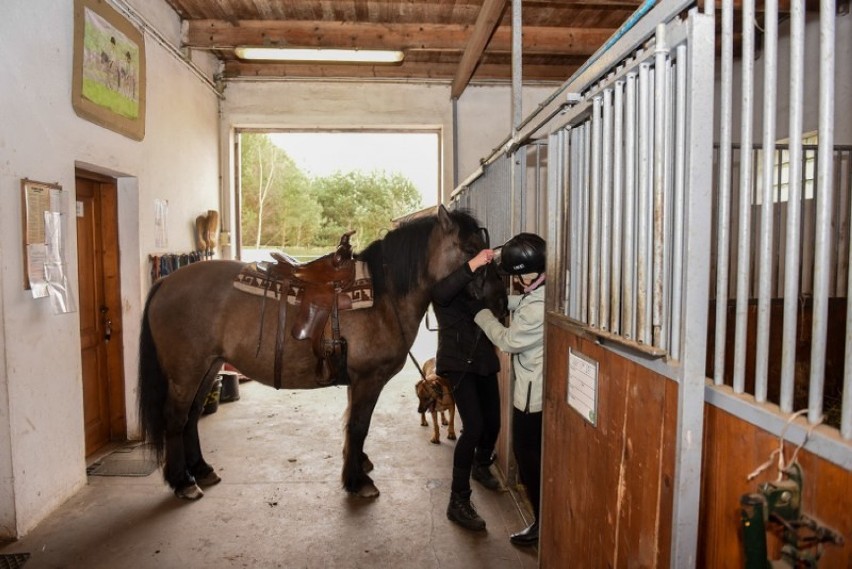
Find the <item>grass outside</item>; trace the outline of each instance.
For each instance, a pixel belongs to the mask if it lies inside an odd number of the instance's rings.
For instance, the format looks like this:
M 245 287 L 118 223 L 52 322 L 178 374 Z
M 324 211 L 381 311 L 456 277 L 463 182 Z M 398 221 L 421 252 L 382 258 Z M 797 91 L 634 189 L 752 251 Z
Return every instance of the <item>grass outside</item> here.
M 98 105 L 106 108 L 115 113 L 130 119 L 138 119 L 139 107 L 138 103 L 124 96 L 96 81 L 84 78 L 82 89 L 83 96 L 87 99 Z
M 259 248 L 242 246 L 240 254 L 240 259 L 245 262 L 272 261 L 271 252 L 284 252 L 290 256 L 295 258 L 299 261 L 304 262 L 315 259 L 332 251 L 334 247 L 323 248 L 315 247 L 287 247 L 286 249 L 271 247 L 263 247 Z

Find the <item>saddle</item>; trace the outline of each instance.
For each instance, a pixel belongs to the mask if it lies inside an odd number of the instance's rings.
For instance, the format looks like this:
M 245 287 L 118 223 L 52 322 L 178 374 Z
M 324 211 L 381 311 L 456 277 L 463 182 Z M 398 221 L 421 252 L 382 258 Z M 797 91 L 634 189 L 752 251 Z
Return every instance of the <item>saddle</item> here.
M 339 311 L 350 309 L 352 304 L 351 297 L 340 293 L 355 281 L 355 268 L 350 241 L 354 230 L 343 234 L 335 250 L 319 258 L 303 264 L 286 254 L 272 253 L 276 263 L 269 266 L 267 271 L 270 282 L 280 281 L 282 293 L 279 297 L 278 322 L 275 347 L 274 374 L 274 385 L 276 389 L 281 389 L 284 343 L 287 330 L 287 292 L 291 286 L 302 289 L 301 301 L 298 305 L 295 319 L 290 328 L 292 337 L 298 340 L 310 339 L 313 352 L 318 359 L 316 373 L 318 383 L 323 386 L 339 383 L 348 383 L 346 360 L 346 340 L 340 336 Z

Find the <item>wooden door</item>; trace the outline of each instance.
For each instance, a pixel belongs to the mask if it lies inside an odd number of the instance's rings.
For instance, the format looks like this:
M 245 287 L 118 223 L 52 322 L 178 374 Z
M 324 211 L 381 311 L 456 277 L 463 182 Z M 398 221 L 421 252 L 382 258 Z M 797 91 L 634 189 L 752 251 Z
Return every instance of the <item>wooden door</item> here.
M 117 192 L 115 181 L 78 171 L 76 182 L 76 206 L 80 308 L 80 329 L 86 457 L 92 455 L 112 440 L 126 439 L 120 288 L 118 254 Z

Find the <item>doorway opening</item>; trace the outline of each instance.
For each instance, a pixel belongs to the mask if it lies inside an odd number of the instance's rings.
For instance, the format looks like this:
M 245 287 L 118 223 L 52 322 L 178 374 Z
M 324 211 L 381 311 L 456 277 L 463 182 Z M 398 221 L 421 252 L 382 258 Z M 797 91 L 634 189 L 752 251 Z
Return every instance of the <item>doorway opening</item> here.
M 116 179 L 77 168 L 76 173 L 76 205 L 79 305 L 85 439 L 85 450 L 87 459 L 105 448 L 110 442 L 127 440 L 124 375 L 122 309 L 119 258 L 118 193 Z
M 437 130 L 373 131 L 295 131 L 243 130 L 238 132 L 236 157 L 238 175 L 236 256 L 245 262 L 269 260 L 271 251 L 284 251 L 300 260 L 308 260 L 326 253 L 336 245 L 344 232 L 355 230 L 352 240 L 354 249 L 359 251 L 393 226 L 393 220 L 438 205 L 440 192 L 440 136 Z

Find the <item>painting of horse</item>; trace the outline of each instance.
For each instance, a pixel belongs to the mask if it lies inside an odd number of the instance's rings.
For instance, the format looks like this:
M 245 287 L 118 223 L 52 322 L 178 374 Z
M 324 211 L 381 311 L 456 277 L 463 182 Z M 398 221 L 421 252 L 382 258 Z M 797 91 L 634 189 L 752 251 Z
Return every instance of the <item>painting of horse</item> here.
M 143 432 L 163 466 L 164 479 L 179 498 L 197 499 L 203 496 L 202 488 L 220 482 L 218 474 L 203 458 L 197 425 L 206 397 L 223 363 L 228 362 L 247 376 L 266 385 L 275 385 L 274 370 L 277 303 L 236 290 L 232 284 L 245 263 L 227 260 L 211 260 L 189 265 L 156 282 L 148 293 L 142 320 L 140 337 L 138 403 Z M 380 494 L 368 473 L 373 466 L 363 449 L 373 412 L 384 385 L 402 369 L 429 304 L 433 285 L 460 267 L 486 245 L 478 222 L 470 213 L 438 207 L 438 214 L 405 222 L 354 256 L 368 265 L 373 282 L 373 306 L 339 313 L 340 332 L 347 340 L 346 368 L 348 403 L 344 424 L 342 484 L 346 491 L 369 499 Z M 290 339 L 283 344 L 281 387 L 289 389 L 310 389 L 324 386 L 317 379 L 317 360 L 309 342 Z M 481 298 L 499 317 L 506 314 L 506 290 L 496 272 L 491 270 L 473 281 L 469 293 Z

